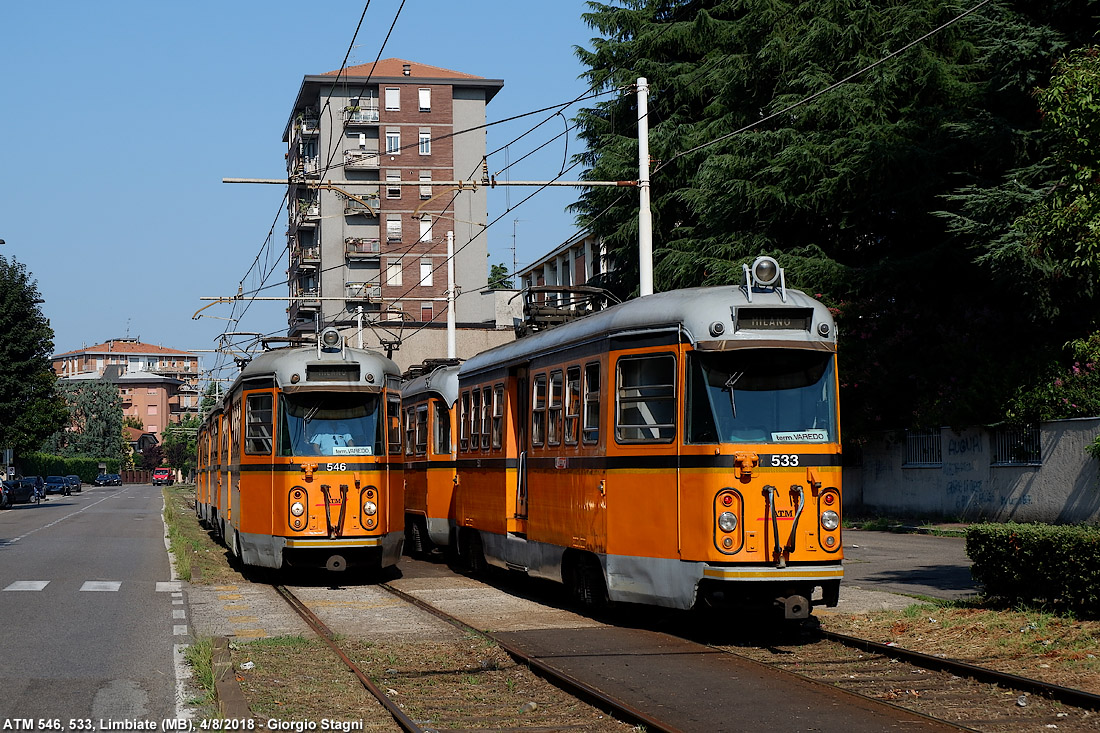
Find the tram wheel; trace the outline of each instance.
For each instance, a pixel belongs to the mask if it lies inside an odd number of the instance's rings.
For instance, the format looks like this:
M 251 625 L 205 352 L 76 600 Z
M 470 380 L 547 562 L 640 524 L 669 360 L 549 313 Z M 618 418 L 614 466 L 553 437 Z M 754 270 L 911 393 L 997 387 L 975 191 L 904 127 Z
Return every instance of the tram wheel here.
M 571 591 L 574 598 L 583 608 L 590 610 L 600 610 L 606 608 L 608 604 L 608 596 L 602 570 L 598 560 L 591 557 L 583 557 L 576 562 L 573 568 L 571 576 Z
M 411 553 L 414 557 L 421 557 L 424 553 L 424 542 L 420 527 L 418 522 L 413 521 L 410 530 L 410 536 L 409 541 Z
M 485 559 L 482 541 L 480 537 L 480 533 L 476 531 L 472 531 L 467 534 L 463 549 L 463 553 L 467 569 L 474 573 L 483 573 L 487 568 L 487 563 Z

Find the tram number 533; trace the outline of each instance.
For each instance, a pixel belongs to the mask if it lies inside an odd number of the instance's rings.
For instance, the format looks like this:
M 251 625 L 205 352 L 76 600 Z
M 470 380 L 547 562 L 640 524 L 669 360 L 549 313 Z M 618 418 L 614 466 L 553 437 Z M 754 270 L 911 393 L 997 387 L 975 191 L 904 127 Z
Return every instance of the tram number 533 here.
M 778 467 L 791 467 L 799 465 L 799 456 L 796 454 L 773 454 L 771 457 L 771 466 Z

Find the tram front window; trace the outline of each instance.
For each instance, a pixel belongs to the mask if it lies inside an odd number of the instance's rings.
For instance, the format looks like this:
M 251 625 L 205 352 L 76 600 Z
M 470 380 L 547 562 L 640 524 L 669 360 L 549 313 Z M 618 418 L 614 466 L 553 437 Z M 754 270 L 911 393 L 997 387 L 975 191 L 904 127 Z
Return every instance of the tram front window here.
M 283 456 L 315 455 L 330 456 L 357 456 L 382 455 L 382 434 L 378 395 L 359 393 L 340 393 L 309 392 L 282 395 L 280 401 L 279 454 Z
M 833 353 L 788 349 L 746 349 L 717 353 L 694 352 L 689 357 L 687 385 L 687 443 L 745 443 L 834 442 L 839 439 L 836 418 L 836 394 Z

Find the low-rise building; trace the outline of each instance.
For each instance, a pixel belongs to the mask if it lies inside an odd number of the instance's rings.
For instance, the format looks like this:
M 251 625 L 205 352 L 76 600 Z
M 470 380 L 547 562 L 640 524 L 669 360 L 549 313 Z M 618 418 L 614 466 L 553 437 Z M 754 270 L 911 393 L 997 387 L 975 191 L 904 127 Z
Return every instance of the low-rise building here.
M 132 338 L 120 338 L 52 356 L 53 371 L 62 379 L 102 379 L 117 384 L 123 400 L 124 416 L 138 418 L 144 426 L 144 431 L 159 436 L 161 430 L 170 423 L 177 423 L 186 415 L 197 415 L 200 402 L 198 385 L 200 373 L 200 357 L 188 352 L 140 342 Z

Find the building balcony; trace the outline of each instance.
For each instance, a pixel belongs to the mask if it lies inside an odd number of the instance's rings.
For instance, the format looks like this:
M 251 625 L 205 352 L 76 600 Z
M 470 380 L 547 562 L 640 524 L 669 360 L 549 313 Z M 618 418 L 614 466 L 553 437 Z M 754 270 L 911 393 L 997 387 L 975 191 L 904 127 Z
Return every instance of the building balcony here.
M 296 298 L 295 302 L 299 311 L 306 310 L 318 310 L 321 306 L 320 296 L 319 291 L 315 288 L 310 289 L 306 288 L 298 288 L 292 294 Z
M 381 297 L 381 286 L 376 284 L 350 282 L 345 284 L 345 298 L 349 301 L 363 302 L 378 301 Z
M 319 266 L 321 258 L 320 250 L 320 246 L 312 246 L 308 247 L 300 247 L 293 250 L 292 261 L 292 267 L 297 268 L 308 267 L 315 268 Z
M 375 208 L 367 203 L 364 203 L 350 198 L 345 200 L 345 204 L 344 215 L 364 215 L 372 217 L 378 216 Z M 368 199 L 368 195 L 360 195 L 359 198 Z
M 304 136 L 315 136 L 319 134 L 319 119 L 315 116 L 305 114 L 300 116 L 296 119 L 295 126 L 295 131 Z
M 347 258 L 359 260 L 364 259 L 378 259 L 380 255 L 380 239 L 374 238 L 347 238 L 345 241 Z
M 303 157 L 295 158 L 292 164 L 290 171 L 292 175 L 312 176 L 320 174 L 320 161 L 318 157 Z
M 344 166 L 345 170 L 375 170 L 379 168 L 380 160 L 379 154 L 377 150 L 344 150 Z
M 365 106 L 363 107 L 347 107 L 344 111 L 344 120 L 349 125 L 375 124 L 379 122 L 379 109 L 375 106 Z

